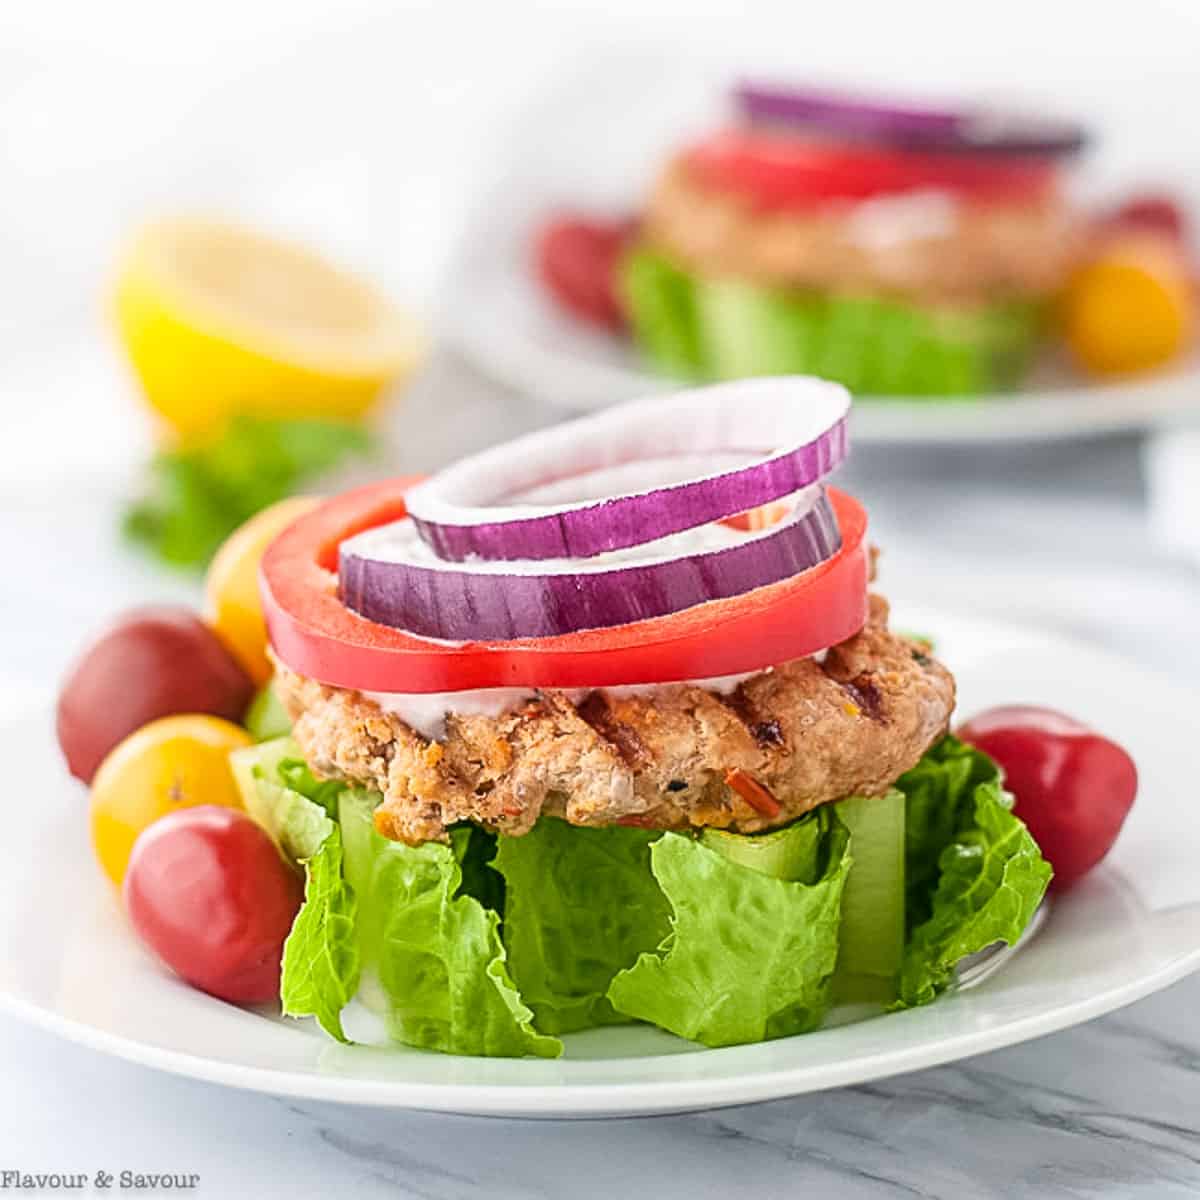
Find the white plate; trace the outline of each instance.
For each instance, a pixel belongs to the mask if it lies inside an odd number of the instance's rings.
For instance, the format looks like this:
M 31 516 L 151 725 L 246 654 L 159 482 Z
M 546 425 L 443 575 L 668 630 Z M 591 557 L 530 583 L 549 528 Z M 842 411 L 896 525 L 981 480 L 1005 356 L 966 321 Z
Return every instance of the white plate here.
M 568 410 L 588 410 L 679 384 L 645 372 L 626 340 L 598 333 L 558 312 L 534 280 L 527 254 L 532 233 L 547 215 L 563 207 L 624 214 L 635 210 L 668 149 L 686 132 L 714 124 L 734 68 L 684 60 L 665 73 L 661 56 L 611 52 L 572 69 L 529 105 L 503 145 L 503 157 L 479 188 L 479 200 L 449 276 L 441 320 L 445 337 L 481 369 L 508 386 Z M 1194 358 L 1166 371 L 1115 383 L 1087 383 L 1053 363 L 1038 369 L 1022 391 L 961 401 L 860 397 L 853 414 L 855 437 L 868 442 L 964 443 L 1090 436 L 1157 426 L 1200 411 L 1200 362 Z
M 0 1006 L 81 1043 L 151 1066 L 239 1087 L 352 1103 L 513 1116 L 594 1116 L 670 1112 L 755 1101 L 866 1081 L 1002 1047 L 1079 1023 L 1152 993 L 1200 966 L 1200 810 L 1193 798 L 1195 698 L 1129 663 L 1092 648 L 1035 632 L 927 612 L 902 612 L 901 625 L 937 632 L 940 651 L 959 673 L 963 712 L 1000 702 L 1033 701 L 1058 705 L 1114 734 L 1133 752 L 1142 774 L 1142 793 L 1111 859 L 1079 888 L 1054 902 L 1039 929 L 998 971 L 926 1008 L 829 1027 L 814 1034 L 747 1047 L 704 1051 L 647 1027 L 610 1028 L 571 1036 L 562 1060 L 490 1060 L 332 1043 L 311 1026 L 229 1006 L 179 984 L 156 965 L 135 941 L 88 851 L 85 795 L 66 780 L 53 745 L 49 713 L 40 709 L 0 725 L 0 758 L 6 767 L 6 866 L 0 877 Z

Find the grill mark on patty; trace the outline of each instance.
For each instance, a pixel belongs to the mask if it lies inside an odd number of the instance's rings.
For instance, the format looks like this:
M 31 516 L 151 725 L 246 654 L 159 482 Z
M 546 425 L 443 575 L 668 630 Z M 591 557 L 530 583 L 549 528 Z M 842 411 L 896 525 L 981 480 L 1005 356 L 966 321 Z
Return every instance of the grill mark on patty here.
M 772 718 L 765 720 L 741 684 L 734 691 L 728 694 L 715 693 L 714 697 L 745 726 L 758 746 L 764 749 L 784 747 L 785 740 L 780 723 Z
M 618 720 L 612 712 L 607 696 L 600 690 L 589 692 L 576 707 L 577 714 L 597 735 L 600 739 L 610 745 L 624 764 L 634 768 L 641 766 L 647 761 L 647 750 L 636 730 Z

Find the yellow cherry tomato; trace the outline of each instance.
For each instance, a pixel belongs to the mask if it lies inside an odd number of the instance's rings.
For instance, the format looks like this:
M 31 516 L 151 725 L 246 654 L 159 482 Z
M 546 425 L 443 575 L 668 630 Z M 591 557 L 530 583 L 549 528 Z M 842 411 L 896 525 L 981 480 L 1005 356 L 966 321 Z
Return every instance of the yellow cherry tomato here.
M 1101 247 L 1095 257 L 1076 271 L 1063 296 L 1063 332 L 1072 354 L 1084 369 L 1099 376 L 1116 376 L 1154 368 L 1168 362 L 1181 353 L 1191 336 L 1195 304 L 1186 266 L 1174 245 L 1148 235 L 1129 235 Z
M 271 676 L 272 670 L 266 655 L 267 637 L 258 588 L 258 569 L 261 558 L 268 545 L 286 526 L 320 502 L 316 497 L 298 496 L 283 500 L 262 510 L 236 530 L 220 548 L 207 573 L 205 589 L 205 618 L 257 684 L 264 684 Z
M 117 886 L 122 882 L 133 845 L 140 833 L 160 817 L 182 808 L 206 805 L 241 808 L 240 794 L 229 762 L 230 751 L 252 744 L 251 736 L 242 728 L 219 717 L 189 714 L 163 718 L 147 724 L 118 744 L 101 763 L 91 787 L 90 818 L 93 846 L 101 867 Z

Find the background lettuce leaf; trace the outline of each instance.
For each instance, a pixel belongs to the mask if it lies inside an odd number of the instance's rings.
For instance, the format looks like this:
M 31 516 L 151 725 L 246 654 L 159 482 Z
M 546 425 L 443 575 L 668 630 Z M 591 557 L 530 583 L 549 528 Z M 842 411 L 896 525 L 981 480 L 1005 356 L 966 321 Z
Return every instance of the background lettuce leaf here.
M 665 373 L 685 378 L 706 374 L 696 309 L 695 284 L 690 276 L 661 254 L 642 244 L 625 254 L 618 268 L 618 288 L 630 316 L 633 335 L 651 364 Z
M 721 275 L 696 276 L 643 242 L 626 252 L 619 267 L 618 284 L 634 337 L 651 366 L 678 377 L 736 378 L 776 374 L 812 374 L 842 383 L 853 391 L 882 395 L 969 396 L 1013 386 L 1025 371 L 1047 323 L 1043 306 L 1004 300 L 961 312 L 882 297 L 821 293 L 804 289 L 771 287 Z
M 391 1036 L 406 1044 L 448 1053 L 512 1057 L 531 1055 L 555 1058 L 563 1049 L 558 1039 L 537 1033 L 533 1025 L 533 1015 L 510 978 L 500 934 L 500 915 L 463 890 L 462 859 L 468 855 L 472 839 L 469 829 L 452 830 L 451 844 L 433 843 L 412 847 L 383 838 L 374 830 L 371 798 L 361 793 L 344 792 L 340 812 L 346 847 L 346 876 L 360 899 L 356 929 L 364 969 L 374 976 Z
M 896 783 L 906 797 L 907 945 L 900 975 L 898 1008 L 928 1003 L 951 983 L 958 961 L 997 942 L 1016 943 L 1040 903 L 1053 872 L 1023 823 L 1012 813 L 1012 798 L 1002 788 L 999 770 L 990 758 L 952 737 L 945 738 Z
M 309 480 L 330 471 L 351 456 L 368 454 L 374 444 L 371 432 L 360 423 L 316 418 L 273 419 L 236 415 L 216 439 L 160 451 L 149 464 L 144 495 L 127 507 L 121 520 L 127 537 L 166 563 L 194 569 L 203 568 L 225 539 L 238 527 L 263 508 L 297 492 Z
M 514 980 L 545 1032 L 561 1033 L 630 1019 L 615 1012 L 605 995 L 616 973 L 636 962 L 641 952 L 653 950 L 669 932 L 670 905 L 650 870 L 650 845 L 662 833 L 627 827 L 583 828 L 555 818 L 543 818 L 527 836 L 501 839 L 496 864 L 506 883 L 504 939 Z
M 847 830 L 831 811 L 825 808 L 794 826 L 807 837 L 806 822 L 817 822 L 823 834 L 822 870 L 814 883 L 780 880 L 732 861 L 700 842 L 677 834 L 665 834 L 650 847 L 652 871 L 673 909 L 672 930 L 655 951 L 642 954 L 634 965 L 616 976 L 607 994 L 615 1009 L 711 1047 L 747 1043 L 808 1031 L 819 1026 L 831 1002 L 831 980 L 837 960 L 841 899 L 850 863 Z
M 315 1016 L 324 1030 L 341 1042 L 347 1042 L 339 1014 L 357 991 L 360 978 L 359 954 L 354 932 L 356 908 L 354 893 L 343 877 L 343 850 L 340 829 L 334 824 L 316 854 L 304 863 L 306 875 L 305 899 L 284 946 L 280 997 L 285 1016 Z

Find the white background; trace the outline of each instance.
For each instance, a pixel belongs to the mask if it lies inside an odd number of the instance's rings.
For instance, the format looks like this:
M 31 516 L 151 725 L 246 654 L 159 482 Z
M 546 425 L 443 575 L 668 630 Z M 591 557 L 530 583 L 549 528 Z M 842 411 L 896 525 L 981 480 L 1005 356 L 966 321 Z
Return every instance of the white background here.
M 379 279 L 396 295 L 429 312 L 472 199 L 472 184 L 505 155 L 509 130 L 547 77 L 608 47 L 635 44 L 661 53 L 664 76 L 692 57 L 713 58 L 738 69 L 944 94 L 1019 98 L 1081 115 L 1103 135 L 1083 186 L 1094 193 L 1137 182 L 1163 183 L 1200 200 L 1200 156 L 1196 152 L 1200 7 L 1191 0 L 1146 0 L 1133 6 L 1084 0 L 763 2 L 657 0 L 394 4 L 373 0 L 222 0 L 188 4 L 122 0 L 13 0 L 0 6 L 0 368 L 0 438 L 8 449 L 1 471 L 20 478 L 65 474 L 126 456 L 143 433 L 128 385 L 109 350 L 103 303 L 122 236 L 150 215 L 183 209 L 227 214 L 306 238 Z
M 661 48 L 664 73 L 684 56 L 720 54 L 736 67 L 769 64 L 793 76 L 899 86 L 928 93 L 1015 96 L 1054 103 L 1102 128 L 1106 142 L 1095 182 L 1140 178 L 1178 183 L 1199 196 L 1195 128 L 1200 9 L 1192 0 L 1143 0 L 1135 5 L 1076 0 L 1013 0 L 986 4 L 949 0 L 703 3 L 680 0 L 399 4 L 367 0 L 221 0 L 192 4 L 28 0 L 0 5 L 0 263 L 0 335 L 17 347 L 28 323 L 90 316 L 120 233 L 157 208 L 199 207 L 242 216 L 310 237 L 375 274 L 400 295 L 431 297 L 480 166 L 503 149 L 503 130 L 546 73 L 608 44 L 635 40 Z

